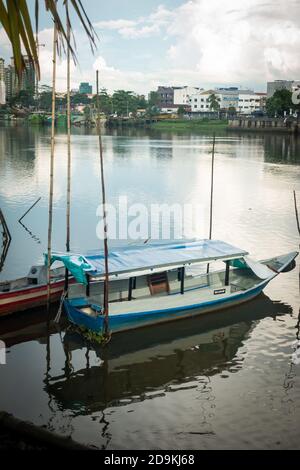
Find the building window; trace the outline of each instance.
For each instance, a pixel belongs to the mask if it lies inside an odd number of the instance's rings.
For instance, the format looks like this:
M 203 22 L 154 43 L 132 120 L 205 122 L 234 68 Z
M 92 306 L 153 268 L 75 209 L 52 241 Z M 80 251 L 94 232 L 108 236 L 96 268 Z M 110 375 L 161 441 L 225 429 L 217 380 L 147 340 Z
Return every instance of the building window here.
M 197 108 L 197 105 L 194 105 L 194 108 Z

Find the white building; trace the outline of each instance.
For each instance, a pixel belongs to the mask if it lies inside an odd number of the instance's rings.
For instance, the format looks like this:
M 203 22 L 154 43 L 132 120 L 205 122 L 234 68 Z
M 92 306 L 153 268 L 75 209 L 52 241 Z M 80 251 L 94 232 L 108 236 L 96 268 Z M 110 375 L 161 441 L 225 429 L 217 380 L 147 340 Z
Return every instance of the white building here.
M 237 112 L 243 114 L 251 114 L 252 112 L 261 110 L 263 108 L 262 101 L 262 94 L 257 94 L 253 91 L 244 91 L 240 90 L 239 92 L 238 99 L 238 105 Z
M 191 107 L 191 111 L 200 113 L 207 112 L 212 112 L 210 105 L 210 99 L 209 99 L 212 94 L 214 94 L 219 101 L 220 103 L 221 101 L 221 97 L 219 93 L 218 93 L 214 90 L 209 90 L 207 91 L 199 91 L 196 93 L 190 96 L 190 100 L 189 103 Z
M 0 105 L 5 105 L 6 103 L 6 91 L 5 82 L 2 80 L 0 80 Z
M 231 87 L 229 88 L 218 88 L 214 91 L 219 94 L 218 95 L 220 98 L 220 109 L 226 109 L 233 108 L 237 109 L 238 105 L 239 95 L 239 89 L 235 87 Z
M 200 91 L 204 90 L 196 87 L 185 86 L 183 87 L 174 87 L 174 105 L 190 105 L 190 97 L 195 94 L 196 94 Z
M 213 93 L 219 101 L 220 110 L 227 110 L 231 108 L 235 108 L 236 112 L 240 114 L 250 114 L 254 111 L 259 111 L 265 109 L 266 93 L 256 93 L 252 90 L 244 90 L 225 88 L 223 89 L 219 88 L 219 89 L 203 91 L 199 91 L 190 96 L 189 102 L 192 112 L 197 113 L 212 112 L 210 105 L 210 97 Z

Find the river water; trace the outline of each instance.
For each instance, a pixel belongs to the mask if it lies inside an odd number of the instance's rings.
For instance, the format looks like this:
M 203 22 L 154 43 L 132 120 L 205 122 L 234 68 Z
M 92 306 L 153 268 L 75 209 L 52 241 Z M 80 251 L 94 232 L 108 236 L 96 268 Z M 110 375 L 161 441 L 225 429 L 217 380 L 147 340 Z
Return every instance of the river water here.
M 44 311 L 29 313 L 0 322 L 0 337 L 7 345 L 7 364 L 0 366 L 0 408 L 82 442 L 109 449 L 216 449 L 221 448 L 262 449 L 300 448 L 300 366 L 292 363 L 293 345 L 299 336 L 299 266 L 295 270 L 276 278 L 259 298 L 242 307 L 194 319 L 115 336 L 106 349 L 92 349 L 62 324 L 59 329 L 47 324 Z M 293 188 L 300 194 L 300 141 L 288 135 L 237 133 L 223 131 L 216 135 L 215 183 L 213 236 L 245 249 L 256 259 L 265 258 L 296 250 L 299 242 L 294 212 Z M 120 196 L 128 198 L 128 204 L 191 204 L 200 209 L 196 235 L 200 238 L 208 237 L 212 135 L 129 130 L 103 136 L 108 201 L 116 205 Z M 12 236 L 12 242 L 0 276 L 0 281 L 26 275 L 31 265 L 41 261 L 46 248 L 50 142 L 49 130 L 19 126 L 0 127 L 0 204 Z M 94 133 L 75 128 L 72 139 L 73 170 L 71 246 L 74 252 L 102 246 L 96 235 L 97 217 L 96 213 L 100 200 L 98 139 Z M 66 170 L 66 134 L 58 131 L 56 148 L 53 247 L 63 251 L 65 242 Z M 40 201 L 23 220 L 23 227 L 17 221 L 40 196 Z

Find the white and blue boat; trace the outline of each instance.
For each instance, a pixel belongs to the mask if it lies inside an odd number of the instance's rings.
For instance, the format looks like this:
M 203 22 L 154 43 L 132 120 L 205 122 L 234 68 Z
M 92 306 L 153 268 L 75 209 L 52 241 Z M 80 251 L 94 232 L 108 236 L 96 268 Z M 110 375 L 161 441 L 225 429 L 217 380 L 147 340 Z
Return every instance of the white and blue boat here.
M 247 252 L 222 241 L 214 240 L 194 240 L 150 245 L 124 247 L 110 252 L 108 258 L 109 286 L 109 312 L 108 317 L 110 332 L 117 332 L 212 312 L 239 305 L 254 298 L 260 294 L 270 281 L 283 272 L 291 271 L 295 266 L 296 251 L 259 262 L 252 260 Z M 68 297 L 63 301 L 69 320 L 76 325 L 101 334 L 105 321 L 104 309 L 105 253 L 97 251 L 85 254 L 67 253 L 52 253 L 51 263 L 61 261 L 78 282 L 69 286 Z

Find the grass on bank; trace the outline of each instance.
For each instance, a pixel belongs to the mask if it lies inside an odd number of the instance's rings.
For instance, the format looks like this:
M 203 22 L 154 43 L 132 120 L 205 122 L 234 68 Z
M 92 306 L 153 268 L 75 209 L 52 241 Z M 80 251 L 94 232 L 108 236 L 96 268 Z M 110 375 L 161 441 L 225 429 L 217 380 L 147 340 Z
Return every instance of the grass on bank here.
M 222 130 L 226 129 L 228 125 L 228 121 L 226 120 L 193 119 L 189 120 L 185 119 L 167 119 L 169 120 L 160 121 L 152 124 L 151 127 L 157 130 L 168 130 L 173 131 L 171 130 L 182 131 L 189 130 L 198 131 L 196 130 L 203 131 L 209 131 Z

